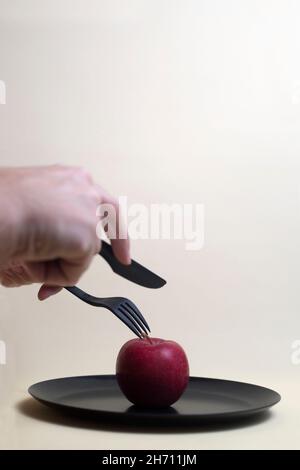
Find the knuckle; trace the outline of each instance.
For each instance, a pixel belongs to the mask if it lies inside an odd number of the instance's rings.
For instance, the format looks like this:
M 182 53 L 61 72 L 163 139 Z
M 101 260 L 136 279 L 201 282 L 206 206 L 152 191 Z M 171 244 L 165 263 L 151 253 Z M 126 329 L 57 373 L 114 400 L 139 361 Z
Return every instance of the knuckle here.
M 91 235 L 92 234 L 86 233 L 82 233 L 81 236 L 76 239 L 75 246 L 76 251 L 80 257 L 85 258 L 87 258 L 90 254 L 92 250 Z
M 90 250 L 90 245 L 88 241 L 83 238 L 81 238 L 77 241 L 76 245 L 76 249 L 79 255 L 86 256 L 87 256 Z
M 94 184 L 93 187 L 94 192 L 97 198 L 97 200 L 99 204 L 103 203 L 104 199 L 105 199 L 104 196 L 103 189 L 98 184 Z
M 92 200 L 96 202 L 98 204 L 102 203 L 101 202 L 101 198 L 97 189 L 95 186 L 92 186 L 90 189 L 89 193 Z
M 110 207 L 116 212 L 120 211 L 119 210 L 119 203 L 118 199 L 114 196 L 111 196 L 107 202 L 106 204 Z
M 66 279 L 65 279 L 67 284 L 71 286 L 77 284 L 81 276 L 81 273 L 77 273 L 71 272 L 70 273 L 66 273 Z
M 79 167 L 77 167 L 77 174 L 83 179 L 90 183 L 94 182 L 93 181 L 93 179 L 90 173 L 85 167 L 81 166 Z
M 1 285 L 5 287 L 13 287 L 17 285 L 15 277 L 11 271 L 12 270 L 6 270 L 5 272 L 1 274 L 0 281 Z
M 119 205 L 119 202 L 117 197 L 113 196 L 111 196 L 111 204 L 115 206 L 116 207 L 120 206 Z

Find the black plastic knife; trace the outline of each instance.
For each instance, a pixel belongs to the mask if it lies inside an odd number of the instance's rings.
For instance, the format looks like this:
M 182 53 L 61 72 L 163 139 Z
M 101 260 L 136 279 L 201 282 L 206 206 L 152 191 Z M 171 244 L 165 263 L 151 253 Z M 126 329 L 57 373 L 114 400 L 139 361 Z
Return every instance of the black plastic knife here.
M 107 262 L 115 273 L 139 285 L 150 288 L 159 288 L 165 285 L 166 281 L 156 274 L 152 272 L 137 262 L 131 259 L 131 265 L 125 265 L 119 262 L 115 257 L 113 253 L 111 245 L 102 240 L 102 246 L 99 255 L 103 257 Z

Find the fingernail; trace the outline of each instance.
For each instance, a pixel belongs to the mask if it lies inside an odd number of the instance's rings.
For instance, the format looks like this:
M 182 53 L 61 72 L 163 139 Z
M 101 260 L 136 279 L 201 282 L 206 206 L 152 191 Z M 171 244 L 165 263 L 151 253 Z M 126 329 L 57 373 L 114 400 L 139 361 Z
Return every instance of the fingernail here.
M 52 286 L 43 286 L 39 292 L 38 297 L 41 301 L 45 300 L 50 297 L 54 295 L 60 290 L 58 287 Z
M 119 260 L 123 263 L 121 264 L 130 265 L 131 263 L 131 257 L 128 255 L 123 255 L 121 260 Z

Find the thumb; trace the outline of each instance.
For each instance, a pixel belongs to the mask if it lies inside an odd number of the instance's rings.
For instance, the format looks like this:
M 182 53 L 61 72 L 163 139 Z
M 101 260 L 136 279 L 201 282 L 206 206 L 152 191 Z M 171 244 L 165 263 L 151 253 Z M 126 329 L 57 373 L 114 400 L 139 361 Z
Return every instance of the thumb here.
M 42 301 L 43 300 L 45 300 L 50 297 L 56 294 L 62 290 L 62 287 L 58 286 L 53 286 L 45 284 L 43 284 L 40 288 L 38 294 L 38 299 Z

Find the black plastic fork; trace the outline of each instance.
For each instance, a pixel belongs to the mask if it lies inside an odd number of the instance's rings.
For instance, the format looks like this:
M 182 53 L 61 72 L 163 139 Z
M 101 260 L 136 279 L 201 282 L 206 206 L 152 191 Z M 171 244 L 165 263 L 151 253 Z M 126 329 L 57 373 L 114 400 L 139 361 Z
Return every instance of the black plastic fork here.
M 150 331 L 149 325 L 135 304 L 129 299 L 122 297 L 115 297 L 101 298 L 93 296 L 83 291 L 76 286 L 66 287 L 64 288 L 83 301 L 93 306 L 107 308 L 123 322 L 126 326 L 132 330 L 134 334 L 141 338 L 148 334 Z

